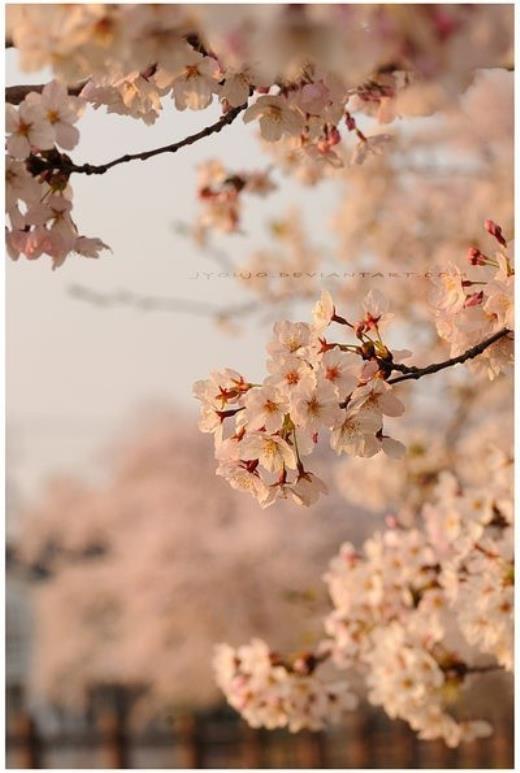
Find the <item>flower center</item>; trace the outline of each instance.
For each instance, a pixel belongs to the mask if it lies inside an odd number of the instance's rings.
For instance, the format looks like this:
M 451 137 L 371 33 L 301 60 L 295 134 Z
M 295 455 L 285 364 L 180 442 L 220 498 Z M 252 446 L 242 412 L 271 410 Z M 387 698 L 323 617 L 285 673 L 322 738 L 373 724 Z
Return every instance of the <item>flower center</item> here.
M 196 77 L 200 75 L 198 68 L 196 65 L 188 65 L 185 69 L 185 77 L 188 79 Z
M 266 112 L 266 116 L 272 121 L 277 123 L 281 122 L 282 115 L 281 108 L 272 105 L 267 108 Z
M 31 128 L 31 124 L 26 123 L 22 120 L 21 119 L 18 127 L 17 132 L 17 133 L 23 136 L 27 137 Z
M 315 396 L 312 399 L 307 402 L 308 412 L 310 414 L 314 415 L 318 415 L 320 411 L 320 404 Z
M 326 379 L 333 381 L 339 378 L 340 374 L 339 368 L 336 366 L 331 366 L 326 369 Z

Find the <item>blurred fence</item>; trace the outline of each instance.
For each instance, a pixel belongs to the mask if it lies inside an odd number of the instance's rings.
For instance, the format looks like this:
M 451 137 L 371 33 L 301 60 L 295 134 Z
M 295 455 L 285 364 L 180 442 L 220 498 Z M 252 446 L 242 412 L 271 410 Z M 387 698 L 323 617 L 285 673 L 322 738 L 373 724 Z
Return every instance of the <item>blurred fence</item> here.
M 186 714 L 178 717 L 160 729 L 131 730 L 123 713 L 107 709 L 80 728 L 45 732 L 26 711 L 20 711 L 9 721 L 7 739 L 7 768 L 338 768 L 513 768 L 513 732 L 511 711 L 505 712 L 495 725 L 495 733 L 491 738 L 466 744 L 452 751 L 440 742 L 421 742 L 401 721 L 391 721 L 381 712 L 369 707 L 364 708 L 347 716 L 344 723 L 326 732 L 291 734 L 285 731 L 252 730 L 227 709 L 203 714 Z

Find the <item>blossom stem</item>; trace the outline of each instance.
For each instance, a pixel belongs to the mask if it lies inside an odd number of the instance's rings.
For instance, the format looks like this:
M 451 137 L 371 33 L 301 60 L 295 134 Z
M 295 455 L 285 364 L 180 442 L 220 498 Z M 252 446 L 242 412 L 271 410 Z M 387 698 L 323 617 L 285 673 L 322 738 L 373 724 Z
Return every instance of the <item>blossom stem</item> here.
M 434 363 L 423 368 L 419 368 L 396 363 L 392 363 L 392 369 L 405 374 L 388 380 L 387 384 L 393 384 L 412 379 L 417 380 L 423 377 L 440 371 L 457 364 L 461 364 L 480 355 L 491 345 L 512 332 L 509 328 L 504 328 L 476 345 L 472 347 L 462 354 L 439 363 Z
M 303 464 L 300 457 L 297 439 L 296 433 L 296 429 L 294 427 L 293 431 L 293 435 L 295 454 L 296 455 L 298 472 L 300 475 L 305 472 Z
M 220 411 L 215 411 L 216 414 L 220 417 L 221 421 L 224 421 L 224 419 L 229 418 L 235 415 L 241 411 L 244 410 L 244 407 L 238 407 L 240 408 L 231 409 Z
M 354 329 L 354 325 L 346 320 L 347 319 L 334 313 L 331 319 L 331 321 L 335 322 L 339 324 L 345 325 L 353 329 Z

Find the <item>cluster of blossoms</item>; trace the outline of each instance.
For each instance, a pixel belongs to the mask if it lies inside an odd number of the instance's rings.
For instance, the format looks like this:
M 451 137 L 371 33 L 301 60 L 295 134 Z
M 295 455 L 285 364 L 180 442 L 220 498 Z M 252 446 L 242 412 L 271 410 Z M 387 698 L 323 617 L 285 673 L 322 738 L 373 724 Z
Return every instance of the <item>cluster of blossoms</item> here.
M 443 5 L 386 7 L 381 5 L 303 6 L 224 7 L 216 9 L 209 6 L 183 5 L 145 6 L 96 4 L 30 7 L 14 4 L 8 9 L 7 30 L 15 46 L 21 51 L 23 69 L 34 70 L 50 65 L 65 81 L 113 73 L 122 77 L 154 65 L 162 74 L 158 86 L 165 89 L 169 79 L 176 84 L 173 95 L 184 107 L 184 93 L 189 89 L 189 99 L 206 100 L 206 94 L 216 93 L 231 104 L 245 103 L 251 88 L 267 89 L 271 84 L 302 80 L 303 93 L 297 109 L 302 116 L 316 117 L 332 103 L 327 75 L 342 76 L 342 83 L 350 88 L 357 104 L 370 113 L 380 113 L 385 121 L 391 116 L 390 101 L 396 92 L 396 73 L 414 73 L 421 81 L 448 80 L 450 86 L 461 82 L 473 68 L 508 63 L 512 52 L 510 9 L 476 8 Z M 318 68 L 311 78 L 309 67 Z
M 377 534 L 365 542 L 361 551 L 345 542 L 325 576 L 334 609 L 325 620 L 326 637 L 312 653 L 300 656 L 297 663 L 310 663 L 312 673 L 329 657 L 339 670 L 353 670 L 365 678 L 370 702 L 382 706 L 389 716 L 406 720 L 422 739 L 443 738 L 449 747 L 491 733 L 488 722 L 457 717 L 450 710 L 474 674 L 512 666 L 513 628 L 512 601 L 513 588 L 512 539 L 512 459 L 498 451 L 490 461 L 491 483 L 486 489 L 462 489 L 454 477 L 445 474 L 435 491 L 433 501 L 423 509 L 424 529 L 396 527 Z M 269 715 L 263 699 L 267 691 L 265 670 L 280 668 L 280 658 L 270 661 L 267 646 L 258 643 L 254 647 L 236 651 L 220 647 L 216 661 L 217 679 L 231 704 L 255 724 L 283 723 L 271 702 Z M 472 652 L 494 656 L 493 663 L 468 664 Z M 286 712 L 285 723 L 291 724 L 292 701 L 275 707 Z M 296 677 L 288 683 L 298 693 Z
M 513 74 L 503 69 L 480 70 L 454 106 L 436 114 L 435 122 L 404 120 L 394 127 L 391 151 L 371 158 L 364 166 L 346 166 L 343 170 L 329 167 L 328 177 L 337 187 L 333 215 L 333 242 L 330 249 L 310 244 L 316 239 L 310 232 L 310 223 L 293 206 L 290 218 L 280 219 L 281 228 L 272 231 L 273 243 L 256 249 L 235 267 L 238 280 L 262 305 L 283 303 L 285 307 L 318 294 L 320 282 L 326 281 L 338 304 L 345 309 L 366 292 L 366 284 L 388 293 L 388 284 L 392 285 L 392 308 L 401 320 L 411 320 L 417 333 L 419 324 L 431 341 L 432 359 L 443 352 L 442 341 L 431 333 L 430 282 L 428 276 L 454 261 L 461 273 L 468 274 L 464 245 L 480 245 L 482 224 L 489 215 L 491 201 L 496 220 L 502 224 L 504 233 L 512 233 L 512 186 Z M 293 155 L 291 164 L 282 163 L 283 169 L 294 173 L 300 182 L 316 182 L 317 178 L 299 156 Z M 271 152 L 281 143 L 270 143 Z
M 379 518 L 385 517 L 392 523 L 398 517 L 400 525 L 417 525 L 424 504 L 430 500 L 442 474 L 448 472 L 455 475 L 463 487 L 479 486 L 488 475 L 490 454 L 495 448 L 507 455 L 511 442 L 511 382 L 508 376 L 489 382 L 484 390 L 480 379 L 469 378 L 462 382 L 455 371 L 442 389 L 445 396 L 442 404 L 449 408 L 440 417 L 437 399 L 428 407 L 418 394 L 418 400 L 408 406 L 406 426 L 402 428 L 402 438 L 407 448 L 406 456 L 399 460 L 392 460 L 382 455 L 367 459 L 352 457 L 341 460 L 335 471 L 335 483 L 346 501 Z
M 208 161 L 199 168 L 198 197 L 203 209 L 195 225 L 195 233 L 199 242 L 204 242 L 206 231 L 213 229 L 221 232 L 230 233 L 239 231 L 240 227 L 241 214 L 242 194 L 247 193 L 264 196 L 277 188 L 269 177 L 269 172 L 228 172 L 219 161 Z
M 261 640 L 253 639 L 250 644 L 235 649 L 225 644 L 216 646 L 214 664 L 218 684 L 225 694 L 229 702 L 246 720 L 253 727 L 265 727 L 269 729 L 286 726 L 292 733 L 302 729 L 319 730 L 328 722 L 339 721 L 343 712 L 354 709 L 358 701 L 346 682 L 323 680 L 320 675 L 314 673 L 318 660 L 312 656 L 306 655 L 295 658 L 293 663 L 286 663 Z
M 386 300 L 377 293 L 369 292 L 363 303 L 363 314 L 354 324 L 337 315 L 332 298 L 326 290 L 313 310 L 314 323 L 277 322 L 274 327 L 274 336 L 268 344 L 267 376 L 261 385 L 250 383 L 239 373 L 230 369 L 213 372 L 209 379 L 198 381 L 194 386 L 194 394 L 202 403 L 199 429 L 214 434 L 216 457 L 219 463 L 217 471 L 235 488 L 247 491 L 257 498 L 262 507 L 267 507 L 279 498 L 291 498 L 299 504 L 309 506 L 327 489 L 323 481 L 304 466 L 303 458 L 311 454 L 324 434 L 329 433 L 331 447 L 338 454 L 346 453 L 369 458 L 381 451 L 393 457 L 401 457 L 405 446 L 384 433 L 383 417 L 398 417 L 404 412 L 404 407 L 386 380 L 392 371 L 393 356 L 400 358 L 410 355 L 407 351 L 392 353 L 383 342 L 380 332 L 392 316 L 386 312 Z M 333 343 L 326 340 L 325 331 L 332 322 L 349 327 L 356 335 L 357 343 Z M 231 431 L 225 432 L 227 418 L 232 420 Z
M 492 655 L 506 669 L 513 669 L 513 607 L 514 585 L 513 532 L 513 461 L 511 456 L 496 449 L 488 458 L 489 479 L 485 486 L 462 488 L 456 479 L 448 473 L 443 474 L 436 492 L 436 502 L 424 505 L 423 514 L 430 540 L 443 559 L 439 581 L 456 613 L 458 625 L 468 643 L 482 653 Z
M 501 247 L 491 257 L 475 246 L 469 248 L 467 256 L 468 263 L 481 271 L 477 280 L 467 279 L 457 266 L 451 266 L 449 271 L 438 278 L 432 300 L 435 310 L 437 330 L 441 338 L 449 342 L 452 356 L 456 356 L 490 335 L 505 328 L 512 330 L 514 325 L 514 271 L 511 259 L 506 251 L 508 246 L 500 226 L 491 220 L 486 220 L 485 228 Z M 511 337 L 505 336 L 487 349 L 483 357 L 476 360 L 472 366 L 477 371 L 484 370 L 490 378 L 494 378 L 513 363 L 513 343 Z
M 56 145 L 67 150 L 74 148 L 79 138 L 79 132 L 75 125 L 84 108 L 84 100 L 68 95 L 66 87 L 55 80 L 43 87 L 42 93 L 30 92 L 17 108 L 9 103 L 6 107 L 7 150 L 6 171 L 6 210 L 10 225 L 7 231 L 7 248 L 11 257 L 16 260 L 21 254 L 32 260 L 44 254 L 51 256 L 54 268 L 60 266 L 69 253 L 77 253 L 86 257 L 96 257 L 106 246 L 101 240 L 80 235 L 72 217 L 72 192 L 67 175 L 49 172 L 45 162 L 57 152 Z
M 251 383 L 235 370 L 214 371 L 209 379 L 196 382 L 193 393 L 202 403 L 199 429 L 214 434 L 218 472 L 235 488 L 249 491 L 264 508 L 279 498 L 289 498 L 307 506 L 314 503 L 326 489 L 325 484 L 304 465 L 303 458 L 311 454 L 321 438 L 330 432 L 330 447 L 338 453 L 367 458 L 381 451 L 398 460 L 405 454 L 405 446 L 385 433 L 382 419 L 402 416 L 405 407 L 394 393 L 392 381 L 421 377 L 420 369 L 404 365 L 401 361 L 412 354 L 408 351 L 390 350 L 383 340 L 382 331 L 393 316 L 387 312 L 388 305 L 381 293 L 371 290 L 363 302 L 363 316 L 352 322 L 337 314 L 332 296 L 324 290 L 313 312 L 313 323 L 276 322 L 274 336 L 267 346 L 269 374 L 260 385 Z M 464 288 L 475 283 L 462 279 L 460 272 L 446 271 L 432 277 L 435 284 L 434 301 L 437 314 L 443 311 L 442 330 L 458 325 L 460 317 L 467 325 L 463 346 L 458 340 L 453 356 L 484 342 L 490 334 L 502 332 L 502 337 L 479 352 L 485 361 L 490 378 L 510 363 L 512 356 L 512 269 L 508 258 L 501 253 L 500 277 L 484 285 L 486 290 L 467 296 Z M 334 342 L 324 336 L 332 322 L 346 327 L 356 336 L 357 344 Z M 467 314 L 482 314 L 478 325 L 472 326 Z M 503 238 L 499 227 L 487 220 L 488 226 Z M 395 379 L 390 378 L 395 370 L 408 375 Z
M 386 124 L 401 116 L 426 115 L 446 105 L 468 85 L 478 67 L 504 67 L 510 63 L 512 48 L 510 10 L 507 6 L 466 8 L 462 5 L 395 6 L 373 5 L 320 6 L 316 5 L 230 6 L 212 10 L 210 6 L 109 4 L 10 5 L 7 14 L 7 37 L 20 53 L 20 68 L 32 72 L 48 65 L 62 84 L 95 108 L 105 106 L 107 111 L 154 123 L 167 100 L 173 100 L 176 110 L 201 110 L 218 100 L 224 113 L 244 108 L 243 121 L 256 124 L 281 167 L 303 169 L 313 180 L 345 163 L 358 164 L 381 152 L 391 139 L 387 133 L 369 134 L 359 128 L 355 113 Z M 41 171 L 52 173 L 51 191 L 59 182 L 64 201 L 70 201 L 68 160 L 54 145 L 69 151 L 78 139 L 62 125 L 56 139 L 31 113 L 36 94 L 31 93 L 28 105 L 20 109 L 18 120 L 11 111 L 7 125 L 42 155 L 42 166 L 32 165 L 28 171 L 39 180 Z M 234 196 L 232 184 L 212 194 L 210 221 L 229 229 L 237 214 L 227 199 Z M 43 252 L 41 231 L 35 248 L 31 242 L 27 247 L 18 232 L 34 224 L 17 222 L 9 239 L 11 255 L 22 253 L 34 258 Z M 95 256 L 103 246 L 99 240 L 90 240 L 68 248 Z M 58 264 L 67 254 L 54 238 L 47 246 Z M 66 112 L 64 124 L 77 109 L 61 95 L 57 111 Z M 23 162 L 30 151 L 20 157 L 21 142 L 10 139 L 11 148 L 19 146 L 13 157 Z M 356 147 L 341 151 L 345 137 L 355 137 Z

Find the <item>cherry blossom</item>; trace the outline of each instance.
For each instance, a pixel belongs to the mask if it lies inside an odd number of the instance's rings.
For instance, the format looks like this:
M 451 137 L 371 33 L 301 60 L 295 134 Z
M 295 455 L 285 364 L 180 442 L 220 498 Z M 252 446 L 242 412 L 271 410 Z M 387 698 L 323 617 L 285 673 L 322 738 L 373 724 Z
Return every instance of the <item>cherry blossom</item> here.
M 7 140 L 8 160 L 6 173 L 8 194 L 6 198 L 6 205 L 11 227 L 7 232 L 11 258 L 16 259 L 23 253 L 28 259 L 35 259 L 44 254 L 51 256 L 53 268 L 60 266 L 71 253 L 97 258 L 100 251 L 108 248 L 101 239 L 86 237 L 80 234 L 72 217 L 72 192 L 66 176 L 59 173 L 49 174 L 45 169 L 45 159 L 48 153 L 56 152 L 54 142 L 67 150 L 73 148 L 79 139 L 79 132 L 74 125 L 82 113 L 84 104 L 81 99 L 69 96 L 66 87 L 55 80 L 43 87 L 42 93 L 29 92 L 18 108 L 7 104 L 6 128 L 10 135 Z
M 216 679 L 230 703 L 252 726 L 276 727 L 291 724 L 294 708 L 275 699 L 280 681 L 289 681 L 286 694 L 291 697 L 301 673 L 315 677 L 330 659 L 340 671 L 357 672 L 364 677 L 369 701 L 384 708 L 388 715 L 406 720 L 422 740 L 442 738 L 449 747 L 491 734 L 493 728 L 486 720 L 456 717 L 451 706 L 460 699 L 473 674 L 483 674 L 494 669 L 511 668 L 513 623 L 512 612 L 513 581 L 510 510 L 507 505 L 512 496 L 511 459 L 496 451 L 489 459 L 493 473 L 491 489 L 462 488 L 448 472 L 444 474 L 424 511 L 424 528 L 391 527 L 367 540 L 360 551 L 351 543 L 344 543 L 325 576 L 334 609 L 325 620 L 326 636 L 313 651 L 300 656 L 292 664 L 270 651 L 266 643 L 257 641 L 236 650 L 220 645 L 215 658 Z M 472 648 L 493 657 L 495 662 L 471 665 L 462 653 L 461 634 Z M 435 536 L 447 537 L 442 521 L 444 512 L 458 519 L 459 526 L 445 544 Z M 322 721 L 335 720 L 338 707 L 324 704 Z M 332 683 L 341 684 L 339 675 Z
M 288 411 L 288 404 L 276 387 L 265 386 L 260 388 L 251 390 L 247 393 L 245 400 L 245 414 L 247 418 L 248 424 L 251 430 L 265 429 L 267 433 L 272 433 L 281 429 Z
M 389 374 L 388 365 L 392 356 L 382 340 L 378 325 L 381 315 L 364 316 L 371 324 L 353 325 L 337 314 L 331 296 L 325 292 L 313 313 L 318 322 L 313 324 L 284 321 L 275 323 L 272 338 L 267 345 L 269 375 L 261 385 L 249 384 L 244 376 L 231 370 L 212 374 L 208 380 L 194 384 L 194 396 L 202 402 L 200 430 L 214 433 L 216 455 L 221 461 L 217 472 L 228 480 L 232 487 L 248 491 L 266 508 L 278 498 L 291 498 L 304 506 L 312 503 L 325 488 L 303 464 L 302 457 L 310 454 L 321 438 L 330 430 L 330 446 L 338 453 L 352 453 L 362 456 L 371 456 L 381 451 L 393 457 L 401 457 L 405 447 L 383 432 L 384 416 L 399 417 L 404 411 L 404 406 L 393 392 L 393 387 L 384 380 Z M 324 337 L 325 331 L 333 322 L 356 330 L 357 344 L 329 343 Z M 219 450 L 224 438 L 224 424 L 230 418 L 234 423 L 234 430 L 226 436 L 233 440 L 233 458 Z M 376 311 L 372 294 L 366 302 Z M 374 341 L 369 334 L 375 328 L 378 338 Z M 295 471 L 296 476 L 292 481 L 289 472 Z
M 303 116 L 289 105 L 286 99 L 281 96 L 269 96 L 265 95 L 258 98 L 254 105 L 248 108 L 244 116 L 244 121 L 249 122 L 258 118 L 262 137 L 266 140 L 272 142 L 279 140 L 284 135 L 291 136 L 299 134 L 303 128 Z
M 511 258 L 504 250 L 505 240 L 500 227 L 490 221 L 486 221 L 486 228 L 501 246 L 501 250 L 492 257 L 484 258 L 474 266 L 476 271 L 481 272 L 480 277 L 475 279 L 463 278 L 460 271 L 449 274 L 449 281 L 443 276 L 441 286 L 446 291 L 440 295 L 433 292 L 432 301 L 437 319 L 437 330 L 440 336 L 450 343 L 452 356 L 455 356 L 488 335 L 503 328 L 513 329 L 513 301 L 514 271 Z M 512 339 L 505 338 L 489 349 L 480 360 L 476 361 L 471 367 L 477 371 L 485 370 L 490 378 L 494 378 L 512 364 Z M 473 265 L 473 255 L 469 260 Z
M 81 115 L 84 105 L 83 101 L 75 97 L 69 97 L 66 87 L 57 81 L 52 81 L 43 88 L 41 96 L 31 93 L 26 98 L 29 103 L 40 107 L 46 119 L 53 129 L 55 134 L 56 142 L 59 146 L 67 150 L 74 149 L 79 139 L 79 131 L 74 125 Z M 35 141 L 36 148 L 44 148 Z
M 48 254 L 55 269 L 72 254 L 95 258 L 107 247 L 101 239 L 82 235 L 74 219 L 74 181 L 83 174 L 99 180 L 114 167 L 166 153 L 189 152 L 189 146 L 233 126 L 257 136 L 268 161 L 252 170 L 210 159 L 200 166 L 194 194 L 199 209 L 186 229 L 201 250 L 244 236 L 244 208 L 290 176 L 311 191 L 323 182 L 331 201 L 309 219 L 294 206 L 267 222 L 268 246 L 255 244 L 231 272 L 256 297 L 252 307 L 276 321 L 266 348 L 265 378 L 253 379 L 229 367 L 212 372 L 193 386 L 200 405 L 199 430 L 213 436 L 217 474 L 198 446 L 188 469 L 167 462 L 179 432 L 149 461 L 145 448 L 106 492 L 74 493 L 49 506 L 51 544 L 60 544 L 51 581 L 38 600 L 47 643 L 42 679 L 52 692 L 92 680 L 135 682 L 136 673 L 166 703 L 194 641 L 199 663 L 209 663 L 209 650 L 195 634 L 211 619 L 206 602 L 240 607 L 238 632 L 249 644 L 237 647 L 235 632 L 219 631 L 214 666 L 218 684 L 229 702 L 255 728 L 321 729 L 357 703 L 351 683 L 391 717 L 403 719 L 423 740 L 442 739 L 449 747 L 484 737 L 492 731 L 487 721 L 463 701 L 464 691 L 490 671 L 510 671 L 513 665 L 512 455 L 509 447 L 514 315 L 512 186 L 513 9 L 508 5 L 335 5 L 221 6 L 193 5 L 9 5 L 7 34 L 23 71 L 51 70 L 53 81 L 40 86 L 14 86 L 6 91 L 6 210 L 8 255 L 32 260 Z M 312 647 L 285 658 L 262 638 L 277 646 L 278 585 L 265 582 L 251 607 L 268 608 L 271 631 L 259 630 L 237 590 L 250 568 L 268 556 L 282 577 L 287 556 L 308 533 L 318 537 L 326 519 L 312 517 L 332 491 L 330 473 L 347 501 L 381 516 L 364 544 L 344 535 L 324 578 L 331 599 L 321 634 Z M 171 145 L 122 155 L 103 164 L 79 163 L 74 154 L 86 105 L 151 125 L 167 110 L 196 110 L 201 128 L 180 139 L 173 131 Z M 215 556 L 230 556 L 228 590 L 215 601 L 204 585 L 202 603 L 175 628 L 177 613 L 156 616 L 184 587 L 199 587 L 200 565 L 221 575 Z M 86 571 L 69 557 L 101 534 L 111 548 L 104 561 Z M 107 637 L 118 646 L 98 646 L 104 608 L 118 609 Z M 183 487 L 183 518 L 172 519 L 171 480 Z M 303 300 L 312 309 L 311 323 L 289 320 L 291 304 Z M 257 506 L 279 508 L 280 532 L 267 534 L 270 512 L 258 518 Z M 72 537 L 51 513 L 76 510 Z M 61 660 L 56 640 L 68 640 L 69 629 L 83 632 Z M 68 609 L 65 634 L 51 623 L 56 609 Z M 291 503 L 310 509 L 298 513 L 308 521 L 291 529 Z M 250 505 L 246 520 L 235 516 L 231 496 Z M 140 630 L 139 646 L 124 646 L 125 631 Z M 171 571 L 184 551 L 190 558 L 178 575 Z M 232 523 L 234 542 L 223 527 L 222 512 Z M 322 215 L 333 231 L 324 231 L 313 221 Z M 197 539 L 182 531 L 197 520 Z M 178 642 L 165 656 L 158 642 Z M 435 403 L 434 415 L 425 421 L 426 404 Z M 306 575 L 298 573 L 296 586 L 305 587 Z M 147 528 L 150 512 L 158 528 Z M 203 110 L 218 112 L 207 122 Z
M 205 109 L 211 102 L 216 89 L 218 78 L 218 65 L 215 60 L 209 57 L 204 57 L 196 52 L 192 52 L 181 73 L 177 75 L 173 73 L 173 88 L 172 92 L 177 109 L 182 110 L 187 108 L 197 110 Z M 158 73 L 155 77 L 158 87 L 163 88 L 168 78 L 160 78 Z
M 265 196 L 277 188 L 269 176 L 269 171 L 263 172 L 228 172 L 218 161 L 209 161 L 199 167 L 199 175 L 198 197 L 202 207 L 202 212 L 194 226 L 193 230 L 199 242 L 203 242 L 208 232 L 212 230 L 227 233 L 237 232 L 240 228 L 242 203 L 245 193 L 260 196 Z
M 224 431 L 223 424 L 228 418 L 235 422 L 233 460 L 220 465 L 218 470 L 233 486 L 250 492 L 265 507 L 289 495 L 304 504 L 307 497 L 294 496 L 287 470 L 297 470 L 295 482 L 300 489 L 307 487 L 309 469 L 304 466 L 301 456 L 306 454 L 330 430 L 330 445 L 337 454 L 347 453 L 369 458 L 381 452 L 393 459 L 403 458 L 406 447 L 384 431 L 384 419 L 401 417 L 406 408 L 395 393 L 393 382 L 419 377 L 451 365 L 451 361 L 422 370 L 396 362 L 394 357 L 410 357 L 410 351 L 391 350 L 382 340 L 382 328 L 391 319 L 385 298 L 371 291 L 363 302 L 364 317 L 354 324 L 338 314 L 330 293 L 324 292 L 313 313 L 316 321 L 312 324 L 284 321 L 274 323 L 274 337 L 267 344 L 269 375 L 262 385 L 249 384 L 241 374 L 226 370 L 194 385 L 194 396 L 202 402 L 200 429 L 214 433 L 217 458 Z M 353 331 L 357 343 L 330 342 L 323 336 L 333 323 Z M 488 331 L 480 325 L 477 340 L 483 343 L 484 356 L 501 341 L 485 343 L 486 333 L 497 331 L 496 322 Z M 257 434 L 253 443 L 248 442 L 249 432 L 266 432 L 266 441 L 260 444 Z M 450 307 L 454 319 L 459 313 L 468 314 L 468 306 L 463 306 Z M 269 473 L 279 472 L 278 480 L 263 476 L 262 469 Z M 498 332 L 502 338 L 510 334 L 507 327 Z M 389 378 L 395 370 L 405 374 L 394 379 Z M 251 448 L 258 449 L 258 457 L 251 456 Z M 469 360 L 480 353 L 469 351 Z M 241 454 L 242 447 L 247 449 L 247 457 Z M 446 289 L 448 295 L 453 291 L 450 284 Z M 441 303 L 442 312 L 446 313 L 446 306 Z
M 11 105 L 6 105 L 6 130 L 8 134 L 7 143 L 7 151 L 13 158 L 24 160 L 30 155 L 33 149 L 46 150 L 52 148 L 55 140 L 55 134 L 52 128 L 39 104 L 34 104 L 30 101 L 25 101 L 18 109 Z
M 224 644 L 216 648 L 214 662 L 217 681 L 231 705 L 239 711 L 252 727 L 265 727 L 269 729 L 287 726 L 292 733 L 303 729 L 320 730 L 326 721 L 339 721 L 343 712 L 354 709 L 358 703 L 355 695 L 350 691 L 347 683 L 327 682 L 312 674 L 312 665 L 301 656 L 290 668 L 279 660 L 263 641 L 253 640 L 250 644 L 234 649 Z
M 343 418 L 338 403 L 337 393 L 333 385 L 325 380 L 317 381 L 316 387 L 305 389 L 301 387 L 293 393 L 291 401 L 291 416 L 296 425 L 312 434 L 318 433 L 323 427 L 330 428 L 336 425 Z

